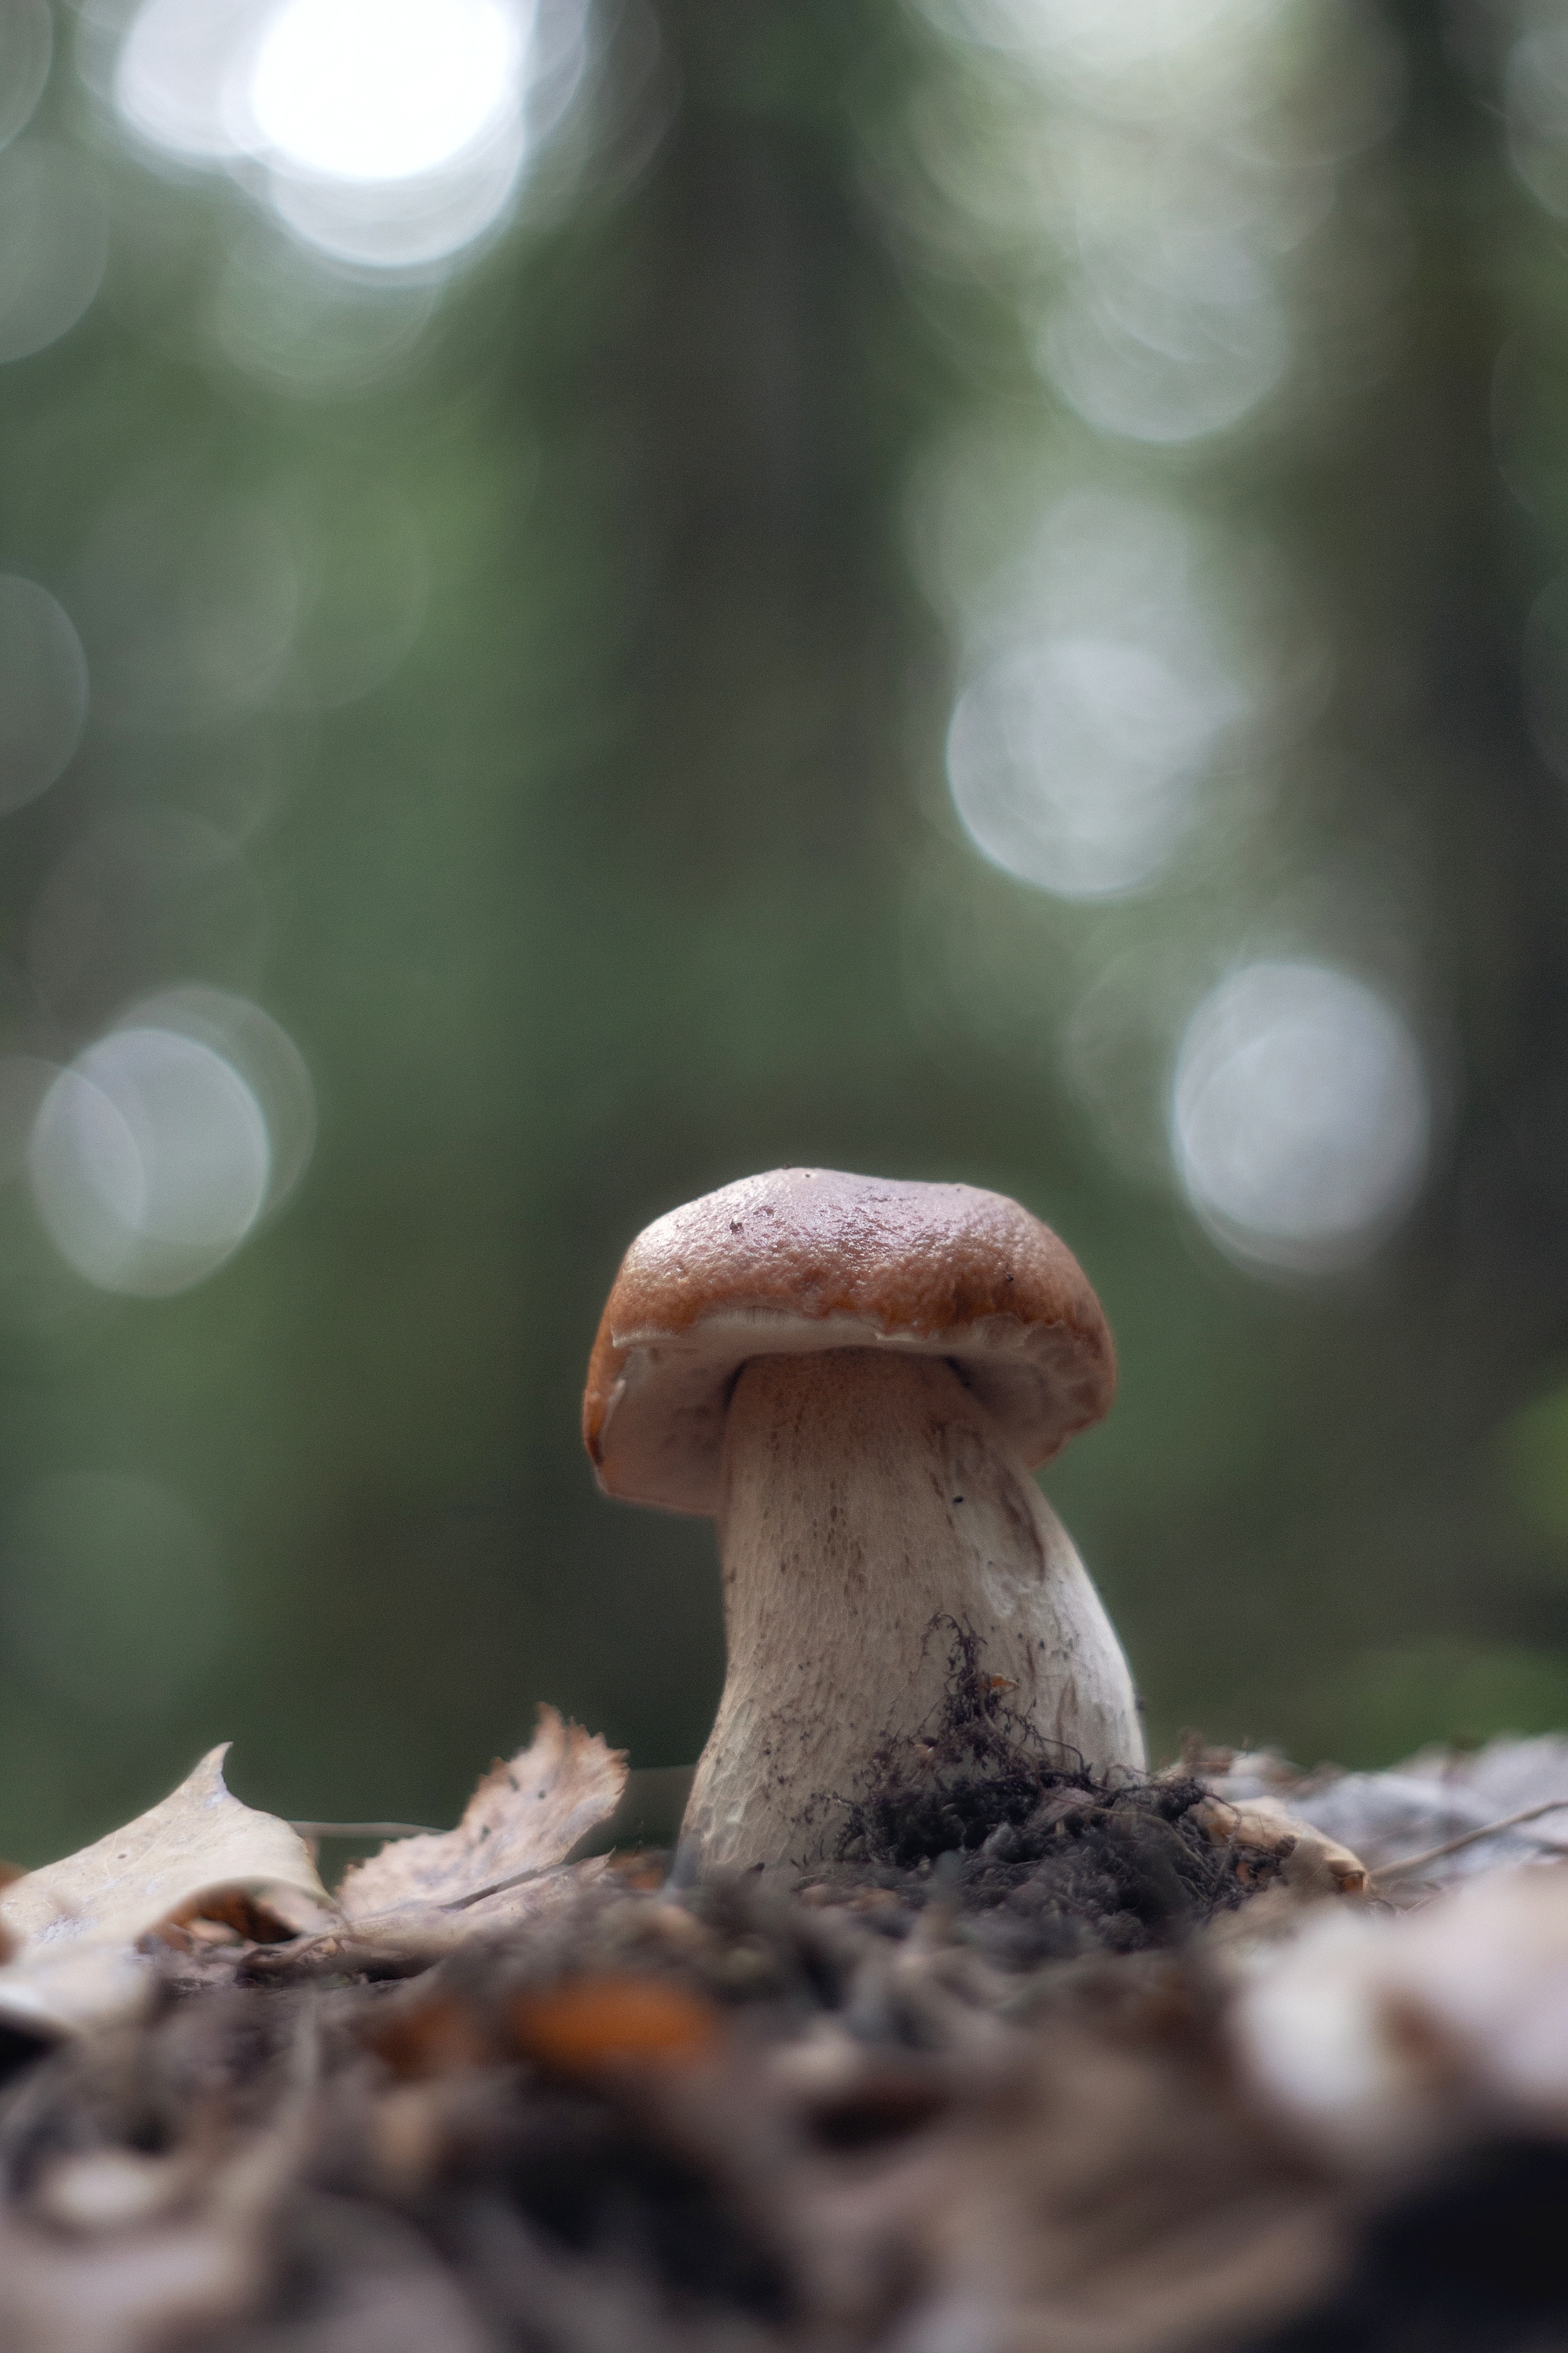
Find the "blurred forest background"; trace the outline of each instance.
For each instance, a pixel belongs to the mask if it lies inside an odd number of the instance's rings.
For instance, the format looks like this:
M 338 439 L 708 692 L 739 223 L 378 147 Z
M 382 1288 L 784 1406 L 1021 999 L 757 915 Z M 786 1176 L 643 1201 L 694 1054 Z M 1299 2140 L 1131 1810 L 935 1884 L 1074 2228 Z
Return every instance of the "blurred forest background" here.
M 0 1852 L 37 1862 L 128 1816 L 226 1736 L 238 1793 L 286 1814 L 443 1821 L 547 1697 L 656 1767 L 696 1756 L 722 1677 L 712 1530 L 600 1500 L 576 1435 L 586 1350 L 620 1250 L 650 1216 L 738 1175 L 794 1160 L 1006 1190 L 1060 1228 L 1106 1301 L 1124 1364 L 1118 1409 L 1047 1476 L 1123 1632 L 1163 1754 L 1185 1725 L 1355 1765 L 1568 1715 L 1568 5 L 1546 0 L 5 0 L 0 58 Z

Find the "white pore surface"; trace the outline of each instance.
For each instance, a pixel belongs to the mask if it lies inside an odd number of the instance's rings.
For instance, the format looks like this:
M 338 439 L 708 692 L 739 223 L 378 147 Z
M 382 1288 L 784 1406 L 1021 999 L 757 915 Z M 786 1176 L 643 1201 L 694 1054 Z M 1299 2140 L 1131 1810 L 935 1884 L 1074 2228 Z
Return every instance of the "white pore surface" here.
M 1372 987 L 1328 966 L 1307 961 L 1268 961 L 1235 971 L 1205 997 L 1191 1018 L 1178 1051 L 1171 1106 L 1171 1144 L 1178 1173 L 1194 1208 L 1221 1245 L 1242 1259 L 1310 1272 L 1353 1264 L 1382 1239 L 1418 1191 L 1429 1155 L 1432 1112 L 1427 1078 L 1418 1049 L 1400 1015 Z
M 255 1094 L 230 1062 L 209 1044 L 170 1029 L 139 1025 L 110 1032 L 60 1072 L 40 1106 L 28 1147 L 28 1172 L 39 1215 L 60 1253 L 81 1276 L 105 1289 L 153 1297 L 184 1290 L 213 1271 L 245 1239 L 267 1202 L 272 1153 L 267 1122 Z

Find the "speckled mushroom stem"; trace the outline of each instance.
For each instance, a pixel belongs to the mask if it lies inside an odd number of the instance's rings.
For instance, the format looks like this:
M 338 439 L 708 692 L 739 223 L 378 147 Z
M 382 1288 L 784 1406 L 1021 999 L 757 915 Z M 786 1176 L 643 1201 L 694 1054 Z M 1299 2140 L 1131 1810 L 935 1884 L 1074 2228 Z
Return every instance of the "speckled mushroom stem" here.
M 830 1852 L 879 1748 L 919 1736 L 941 1704 L 952 1648 L 932 1621 L 951 1616 L 979 1637 L 982 1669 L 1016 1685 L 1008 1700 L 1047 1740 L 1079 1753 L 1093 1768 L 1143 1765 L 1143 1743 L 1127 1664 L 1101 1603 L 1066 1532 L 989 1417 L 945 1359 L 887 1350 L 847 1349 L 754 1358 L 742 1368 L 728 1409 L 719 1522 L 728 1651 L 728 1677 L 713 1731 L 698 1767 L 685 1826 L 708 1866 L 820 1861 Z

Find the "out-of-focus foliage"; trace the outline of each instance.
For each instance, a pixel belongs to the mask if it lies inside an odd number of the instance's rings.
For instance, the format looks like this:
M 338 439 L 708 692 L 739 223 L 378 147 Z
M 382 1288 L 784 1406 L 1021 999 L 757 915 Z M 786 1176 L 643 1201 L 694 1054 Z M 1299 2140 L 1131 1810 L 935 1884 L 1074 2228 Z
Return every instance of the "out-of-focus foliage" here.
M 1568 51 L 1555 9 L 1520 0 L 1431 9 L 1343 0 L 13 0 L 0 36 L 0 1852 L 57 1853 L 150 1799 L 222 1736 L 241 1791 L 283 1814 L 449 1819 L 480 1759 L 515 1746 L 545 1696 L 658 1766 L 700 1746 L 722 1664 L 710 1531 L 599 1500 L 574 1433 L 585 1349 L 620 1249 L 648 1216 L 746 1170 L 795 1160 L 992 1185 L 1049 1216 L 1086 1261 L 1120 1335 L 1121 1402 L 1049 1477 L 1128 1641 L 1161 1749 L 1185 1722 L 1357 1762 L 1568 1718 L 1568 458 L 1560 398 L 1568 362 Z

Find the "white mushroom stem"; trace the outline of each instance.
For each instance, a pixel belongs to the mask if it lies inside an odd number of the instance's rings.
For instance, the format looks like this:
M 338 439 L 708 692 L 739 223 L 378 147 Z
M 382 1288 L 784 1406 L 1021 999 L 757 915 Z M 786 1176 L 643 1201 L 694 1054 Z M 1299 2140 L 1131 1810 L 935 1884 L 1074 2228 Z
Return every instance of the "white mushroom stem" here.
M 830 1853 L 846 1820 L 844 1803 L 864 1794 L 873 1757 L 889 1744 L 913 1743 L 935 1725 L 949 1676 L 952 1639 L 933 1622 L 950 1617 L 979 1638 L 981 1672 L 1006 1679 L 1009 1703 L 1041 1736 L 1098 1768 L 1143 1765 L 1143 1743 L 1126 1662 L 1100 1599 L 1067 1534 L 989 1417 L 946 1360 L 890 1351 L 845 1350 L 756 1357 L 742 1367 L 727 1413 L 719 1523 L 728 1649 L 728 1677 L 712 1734 L 699 1764 L 685 1825 L 707 1863 L 813 1862 Z

